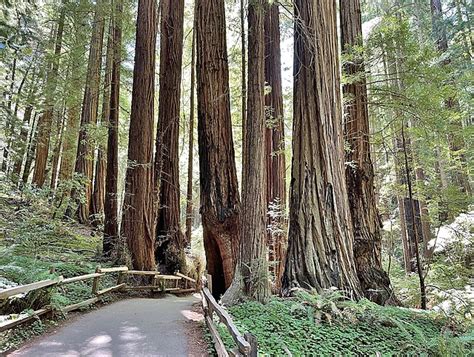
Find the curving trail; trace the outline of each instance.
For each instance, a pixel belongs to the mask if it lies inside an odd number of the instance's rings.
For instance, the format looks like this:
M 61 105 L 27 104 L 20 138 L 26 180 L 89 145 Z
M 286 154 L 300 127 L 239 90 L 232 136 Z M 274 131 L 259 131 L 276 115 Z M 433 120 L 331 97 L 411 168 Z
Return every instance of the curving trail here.
M 207 355 L 201 324 L 202 316 L 193 306 L 200 299 L 196 296 L 177 297 L 170 294 L 157 299 L 147 299 L 143 298 L 123 300 L 88 313 L 62 325 L 54 332 L 46 336 L 42 336 L 9 355 L 17 357 L 21 356 L 36 357 L 68 357 L 85 356 L 89 357 L 170 356 L 202 356 Z

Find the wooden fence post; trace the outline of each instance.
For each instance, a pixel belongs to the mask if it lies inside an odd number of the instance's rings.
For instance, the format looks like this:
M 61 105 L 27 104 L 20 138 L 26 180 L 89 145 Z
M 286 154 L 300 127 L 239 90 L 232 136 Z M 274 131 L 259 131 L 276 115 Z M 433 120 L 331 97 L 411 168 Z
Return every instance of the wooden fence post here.
M 99 276 L 94 278 L 92 288 L 92 294 L 95 295 L 99 289 L 99 282 L 100 278 Z M 95 272 L 96 273 L 100 273 L 100 266 L 97 266 Z
M 253 334 L 249 333 L 245 333 L 244 336 L 245 340 L 250 344 L 251 348 L 248 356 L 251 357 L 257 357 L 258 353 L 258 349 L 257 340 L 255 336 Z

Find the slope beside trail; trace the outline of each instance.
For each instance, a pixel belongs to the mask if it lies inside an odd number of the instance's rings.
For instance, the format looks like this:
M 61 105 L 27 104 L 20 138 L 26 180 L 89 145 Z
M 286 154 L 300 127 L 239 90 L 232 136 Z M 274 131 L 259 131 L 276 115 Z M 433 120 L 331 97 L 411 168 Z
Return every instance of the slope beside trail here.
M 60 326 L 56 331 L 45 336 L 41 336 L 9 355 L 14 356 L 71 357 L 75 356 L 106 357 L 138 356 L 142 357 L 151 356 L 207 356 L 207 345 L 203 337 L 202 324 L 198 321 L 202 320 L 202 315 L 196 311 L 195 305 L 199 300 L 196 295 L 181 297 L 167 295 L 162 298 L 154 299 L 138 298 L 123 300 L 103 307 L 97 310 L 87 313 Z

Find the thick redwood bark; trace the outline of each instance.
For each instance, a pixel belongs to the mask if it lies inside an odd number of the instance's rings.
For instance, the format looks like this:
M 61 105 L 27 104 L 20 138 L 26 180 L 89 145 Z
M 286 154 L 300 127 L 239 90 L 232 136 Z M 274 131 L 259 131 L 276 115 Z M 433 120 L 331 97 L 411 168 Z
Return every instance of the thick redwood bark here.
M 43 114 L 39 117 L 38 124 L 38 132 L 36 144 L 36 154 L 35 165 L 32 183 L 39 187 L 43 187 L 46 177 L 46 169 L 48 157 L 52 122 L 53 116 L 56 89 L 59 66 L 59 58 L 61 53 L 65 16 L 65 7 L 61 10 L 55 42 L 54 56 L 51 68 L 47 75 L 45 93 L 45 106 Z
M 281 69 L 281 62 L 279 8 L 277 2 L 267 6 L 265 17 L 265 82 L 270 88 L 270 93 L 266 94 L 265 99 L 266 114 L 265 147 L 266 175 L 267 182 L 266 193 L 266 201 L 268 210 L 267 219 L 268 230 L 267 235 L 269 254 L 269 269 L 273 276 L 275 292 L 281 289 L 281 280 L 284 270 L 287 241 L 286 226 L 287 222 L 285 217 L 286 205 L 285 154 L 283 104 Z
M 344 137 L 350 148 L 346 152 L 345 160 L 348 164 L 345 169 L 345 173 L 354 235 L 354 255 L 357 273 L 364 293 L 367 298 L 379 304 L 384 304 L 393 296 L 388 275 L 382 270 L 381 255 L 381 223 L 377 208 L 377 203 L 374 185 L 374 171 L 370 151 L 370 136 L 366 79 L 363 60 L 353 51 L 354 47 L 362 46 L 362 25 L 360 0 L 340 0 L 341 43 L 344 52 L 350 54 L 354 57 L 343 66 L 344 73 L 348 76 L 357 76 L 358 80 L 344 85 L 343 92 L 350 100 L 345 109 Z
M 121 56 L 122 28 L 122 0 L 114 0 L 113 17 L 113 52 L 112 73 L 110 85 L 110 100 L 108 124 L 107 158 L 105 192 L 104 213 L 104 224 L 103 255 L 108 258 L 117 246 L 119 233 L 118 228 L 118 194 L 117 190 L 118 184 L 118 143 L 119 139 L 118 132 L 119 113 L 120 109 L 119 104 Z
M 294 108 L 292 177 L 290 190 L 289 237 L 288 253 L 282 285 L 284 294 L 291 294 L 291 289 L 297 287 L 323 289 L 335 286 L 346 291 L 355 298 L 362 295 L 360 284 L 354 265 L 353 248 L 353 235 L 347 191 L 344 174 L 344 158 L 339 66 L 336 4 L 336 0 L 295 0 Z
M 91 38 L 88 63 L 87 74 L 82 107 L 81 120 L 76 160 L 75 165 L 75 173 L 81 175 L 84 181 L 84 199 L 80 200 L 75 197 L 78 204 L 77 213 L 77 218 L 80 223 L 85 223 L 89 222 L 90 205 L 92 194 L 92 183 L 94 170 L 94 152 L 89 132 L 91 126 L 96 125 L 97 121 L 99 99 L 100 71 L 102 59 L 103 36 L 104 30 L 104 17 L 103 0 L 97 1 L 94 19 L 94 24 Z M 75 192 L 72 196 L 77 196 L 79 192 Z
M 184 271 L 185 263 L 185 255 L 184 250 L 186 242 L 180 227 L 180 195 L 179 172 L 179 132 L 182 66 L 183 40 L 184 0 L 161 0 L 160 67 L 160 83 L 159 112 L 156 146 L 155 173 L 159 185 L 158 189 L 159 199 L 156 234 L 157 234 L 156 257 L 159 267 L 159 271 L 172 273 L 178 270 Z
M 191 61 L 191 71 L 190 106 L 189 130 L 188 141 L 188 163 L 187 178 L 186 215 L 185 222 L 186 232 L 185 230 L 186 243 L 189 247 L 191 243 L 191 238 L 193 219 L 193 178 L 194 144 L 194 135 L 195 107 L 195 74 L 196 60 L 195 56 L 196 38 L 196 31 L 195 20 L 194 22 Z
M 268 269 L 266 253 L 266 220 L 267 206 L 266 202 L 265 149 L 265 102 L 264 98 L 265 82 L 265 48 L 264 27 L 266 0 L 255 0 L 248 3 L 248 82 L 247 115 L 245 126 L 243 165 L 241 231 L 240 258 L 240 267 L 244 285 L 243 290 L 244 294 L 261 302 L 265 302 L 269 295 Z
M 121 233 L 127 241 L 133 267 L 139 270 L 156 270 L 154 253 L 155 241 L 155 234 L 153 174 L 153 147 L 155 64 L 156 36 L 157 25 L 155 0 L 139 0 L 136 33 L 135 60 L 133 80 L 132 99 L 128 151 L 128 161 L 125 185 L 125 192 Z M 110 106 L 118 111 L 118 102 L 116 106 Z
M 225 0 L 197 0 L 197 88 L 198 110 L 198 131 L 201 201 L 200 211 L 202 216 L 203 230 L 208 273 L 212 275 L 213 283 L 213 293 L 218 297 L 231 284 L 234 272 L 235 261 L 239 242 L 239 227 L 240 203 L 235 162 L 230 109 L 229 82 L 229 73 L 227 57 L 225 12 Z
M 94 226 L 98 226 L 103 220 L 104 211 L 105 189 L 106 165 L 106 155 L 107 149 L 103 142 L 99 142 L 97 158 L 95 168 L 95 175 L 90 210 L 91 222 Z M 100 121 L 101 126 L 105 127 L 108 122 L 110 113 L 110 86 L 112 74 L 113 48 L 113 26 L 111 18 L 109 21 L 109 28 L 107 38 L 107 46 L 104 76 L 101 114 Z

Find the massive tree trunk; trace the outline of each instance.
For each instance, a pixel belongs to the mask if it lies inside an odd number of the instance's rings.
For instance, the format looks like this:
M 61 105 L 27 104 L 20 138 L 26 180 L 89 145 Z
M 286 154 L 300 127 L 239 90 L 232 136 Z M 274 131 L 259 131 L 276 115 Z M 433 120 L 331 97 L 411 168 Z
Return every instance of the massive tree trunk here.
M 349 163 L 345 168 L 345 172 L 354 236 L 354 255 L 357 273 L 365 296 L 376 303 L 383 304 L 389 300 L 393 294 L 391 290 L 389 276 L 382 270 L 381 255 L 381 223 L 376 204 L 376 198 L 374 184 L 374 171 L 370 151 L 370 137 L 367 92 L 364 63 L 362 58 L 355 53 L 354 48 L 362 45 L 362 26 L 360 0 L 340 0 L 341 40 L 343 52 L 353 56 L 344 66 L 344 73 L 348 76 L 357 76 L 358 79 L 343 86 L 343 91 L 350 101 L 345 109 L 344 137 L 350 148 L 346 152 L 345 161 Z
M 245 296 L 264 303 L 270 295 L 269 287 L 266 236 L 266 215 L 267 211 L 266 198 L 265 151 L 265 101 L 264 97 L 265 81 L 265 50 L 264 27 L 266 0 L 255 0 L 248 3 L 248 79 L 247 116 L 245 126 L 242 181 L 242 200 L 240 252 L 233 283 L 222 299 L 228 304 L 233 304 Z
M 112 73 L 110 85 L 110 100 L 108 124 L 107 161 L 105 191 L 104 214 L 104 224 L 103 255 L 108 258 L 112 253 L 118 242 L 118 194 L 117 190 L 118 182 L 118 129 L 119 113 L 120 109 L 119 104 L 121 56 L 122 30 L 122 12 L 123 7 L 122 0 L 113 0 L 113 26 L 113 52 Z
M 55 43 L 54 55 L 51 68 L 47 75 L 45 91 L 44 113 L 39 117 L 38 124 L 38 132 L 36 144 L 36 154 L 35 165 L 32 183 L 39 187 L 43 187 L 46 177 L 46 169 L 48 157 L 52 122 L 54 109 L 55 95 L 59 66 L 59 58 L 61 53 L 65 16 L 65 8 L 63 7 L 60 14 Z
M 354 264 L 353 249 L 353 234 L 347 190 L 344 175 L 344 158 L 338 51 L 336 0 L 295 0 L 294 104 L 293 145 L 292 175 L 290 197 L 288 252 L 282 285 L 283 293 L 290 294 L 292 288 L 314 288 L 320 290 L 334 286 L 344 290 L 354 298 L 362 295 L 360 284 Z
M 76 199 L 78 203 L 77 213 L 77 217 L 80 223 L 85 223 L 89 222 L 89 211 L 92 192 L 92 186 L 94 162 L 94 152 L 89 131 L 97 122 L 99 96 L 100 76 L 100 71 L 102 59 L 103 36 L 104 30 L 104 2 L 101 0 L 96 4 L 90 47 L 88 63 L 86 84 L 83 101 L 77 153 L 75 167 L 75 172 L 83 177 L 84 183 L 84 197 L 82 200 Z M 77 196 L 80 192 L 75 192 L 73 196 Z
M 90 210 L 91 221 L 94 226 L 98 226 L 103 220 L 104 209 L 105 191 L 106 161 L 106 146 L 101 139 L 98 145 L 98 153 L 96 162 L 94 184 L 92 195 Z M 113 25 L 111 17 L 109 23 L 109 28 L 107 38 L 107 47 L 104 74 L 102 105 L 100 124 L 104 128 L 108 122 L 110 114 L 110 88 L 112 73 L 113 49 Z
M 183 40 L 184 0 L 161 0 L 160 69 L 160 83 L 159 112 L 156 146 L 155 173 L 157 180 L 159 199 L 156 234 L 157 234 L 156 257 L 159 267 L 159 271 L 172 273 L 178 270 L 183 270 L 185 266 L 185 255 L 184 250 L 186 242 L 180 227 L 180 195 L 179 172 L 179 132 L 182 66 Z
M 266 114 L 265 147 L 266 175 L 267 182 L 266 193 L 266 201 L 268 210 L 267 219 L 268 230 L 267 235 L 269 254 L 269 269 L 273 276 L 275 292 L 281 289 L 281 279 L 283 275 L 287 241 L 286 230 L 286 220 L 285 216 L 286 204 L 285 155 L 283 104 L 281 69 L 281 62 L 279 8 L 277 2 L 267 6 L 265 17 L 265 82 L 270 88 L 270 93 L 266 94 L 265 99 Z
M 191 66 L 191 72 L 190 105 L 189 131 L 188 146 L 188 164 L 187 177 L 186 216 L 185 221 L 186 233 L 185 231 L 186 243 L 189 247 L 191 243 L 191 238 L 193 219 L 193 171 L 194 149 L 194 140 L 195 102 L 195 78 L 196 56 L 195 54 L 196 50 L 196 21 L 194 21 L 192 43 Z
M 217 296 L 223 293 L 232 282 L 236 257 L 239 241 L 239 227 L 240 203 L 235 162 L 230 109 L 229 82 L 229 73 L 227 57 L 225 12 L 225 0 L 197 0 L 197 88 L 198 110 L 198 134 L 201 196 L 201 205 L 200 210 L 202 217 L 204 244 L 206 255 L 208 273 L 212 275 L 213 283 L 213 293 Z
M 156 35 L 157 25 L 155 0 L 139 0 L 136 32 L 135 61 L 133 79 L 132 102 L 129 135 L 128 154 L 128 161 L 125 185 L 125 192 L 122 223 L 122 235 L 127 241 L 133 267 L 139 270 L 155 270 L 155 227 L 153 175 L 153 144 L 155 65 Z M 112 112 L 119 110 L 117 102 L 115 106 L 111 105 Z M 119 85 L 116 81 L 113 85 Z
M 241 48 L 241 104 L 241 113 L 242 135 L 242 150 L 244 150 L 245 140 L 245 130 L 247 114 L 247 76 L 246 49 L 245 26 L 245 0 L 240 0 L 240 14 Z

